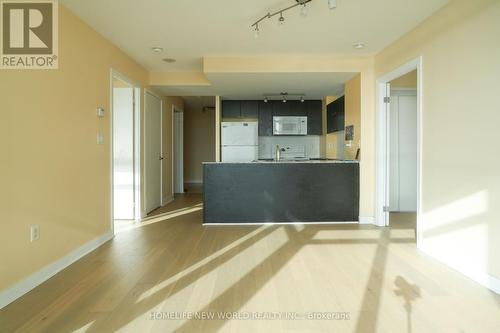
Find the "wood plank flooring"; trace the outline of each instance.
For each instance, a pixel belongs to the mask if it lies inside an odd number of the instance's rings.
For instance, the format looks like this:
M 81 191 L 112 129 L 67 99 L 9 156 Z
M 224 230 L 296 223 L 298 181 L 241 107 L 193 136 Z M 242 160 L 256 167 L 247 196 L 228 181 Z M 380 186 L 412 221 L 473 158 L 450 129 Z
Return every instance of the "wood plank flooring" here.
M 390 228 L 351 225 L 331 226 L 205 227 L 201 225 L 202 216 L 201 195 L 193 194 L 179 197 L 162 211 L 163 215 L 150 220 L 140 226 L 117 234 L 115 238 L 15 302 L 0 311 L 0 332 L 311 332 L 500 332 L 500 297 L 416 250 L 413 226 L 407 223 L 393 223 Z M 288 319 L 262 320 L 245 320 L 251 316 L 277 316 L 287 311 Z M 211 320 L 181 318 L 196 314 L 216 317 Z M 315 320 L 290 318 L 292 312 L 294 316 L 316 316 Z M 216 316 L 231 312 L 231 319 L 221 320 Z M 337 321 L 325 316 L 345 316 Z

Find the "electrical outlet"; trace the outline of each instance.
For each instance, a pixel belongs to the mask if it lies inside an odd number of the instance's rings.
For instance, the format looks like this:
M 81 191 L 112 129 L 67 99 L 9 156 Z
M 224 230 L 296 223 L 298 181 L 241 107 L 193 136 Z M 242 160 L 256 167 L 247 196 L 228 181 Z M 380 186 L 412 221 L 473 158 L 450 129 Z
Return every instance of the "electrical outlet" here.
M 39 226 L 37 225 L 31 225 L 30 232 L 30 241 L 33 242 L 39 239 L 40 235 L 39 230 Z
M 98 145 L 100 145 L 104 144 L 104 138 L 103 134 L 99 132 L 98 134 L 97 132 L 97 136 L 96 140 Z

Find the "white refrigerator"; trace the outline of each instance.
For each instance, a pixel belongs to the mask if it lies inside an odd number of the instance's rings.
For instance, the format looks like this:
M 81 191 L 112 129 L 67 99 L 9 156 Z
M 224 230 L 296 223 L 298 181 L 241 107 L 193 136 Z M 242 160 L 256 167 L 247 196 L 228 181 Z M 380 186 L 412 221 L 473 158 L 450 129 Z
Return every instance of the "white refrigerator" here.
M 258 159 L 258 122 L 222 122 L 221 127 L 221 142 L 222 162 L 250 162 Z

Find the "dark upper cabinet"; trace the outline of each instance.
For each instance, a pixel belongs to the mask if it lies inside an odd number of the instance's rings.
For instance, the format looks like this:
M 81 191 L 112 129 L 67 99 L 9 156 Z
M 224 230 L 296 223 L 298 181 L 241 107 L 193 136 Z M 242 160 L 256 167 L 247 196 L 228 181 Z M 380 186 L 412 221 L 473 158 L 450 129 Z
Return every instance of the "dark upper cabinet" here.
M 259 124 L 259 136 L 273 136 L 273 116 L 308 116 L 308 135 L 322 135 L 322 100 L 309 100 L 304 102 L 296 101 L 288 101 L 284 104 L 281 100 L 264 102 L 262 101 L 222 101 L 222 118 L 258 118 Z
M 308 118 L 308 135 L 322 135 L 322 100 L 308 100 L 301 104 L 305 105 L 306 114 Z
M 244 118 L 258 118 L 259 114 L 259 101 L 255 101 L 254 100 L 250 101 L 241 101 L 241 117 Z
M 259 136 L 273 136 L 273 121 L 272 123 L 273 111 L 272 104 L 269 102 L 266 103 L 262 101 L 258 103 Z
M 241 101 L 236 101 L 224 100 L 226 101 L 222 101 L 222 118 L 240 118 L 241 116 Z
M 293 116 L 308 116 L 307 103 L 308 102 L 294 101 L 290 101 L 286 104 L 290 103 L 290 115 Z
M 344 130 L 345 124 L 345 98 L 346 97 L 342 96 L 327 106 L 327 133 L 331 133 Z
M 291 115 L 290 104 L 289 102 L 283 103 L 283 101 L 279 100 L 271 101 L 267 102 L 272 105 L 273 111 L 273 116 L 289 116 Z

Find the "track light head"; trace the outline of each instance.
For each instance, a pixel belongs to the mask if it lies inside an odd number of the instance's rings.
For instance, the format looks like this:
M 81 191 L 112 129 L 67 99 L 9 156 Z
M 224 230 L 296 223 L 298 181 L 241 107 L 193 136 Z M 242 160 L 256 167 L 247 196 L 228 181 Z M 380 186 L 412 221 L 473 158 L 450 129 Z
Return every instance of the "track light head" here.
M 308 14 L 308 9 L 306 4 L 304 3 L 301 8 L 300 13 L 300 14 L 302 17 L 306 17 Z
M 260 34 L 260 30 L 258 24 L 255 25 L 254 33 L 254 37 L 257 38 L 258 38 Z
M 283 16 L 282 12 L 280 12 L 280 16 L 278 20 L 279 25 L 284 25 L 285 19 Z
M 337 8 L 337 0 L 328 0 L 328 3 L 329 9 L 333 9 Z

